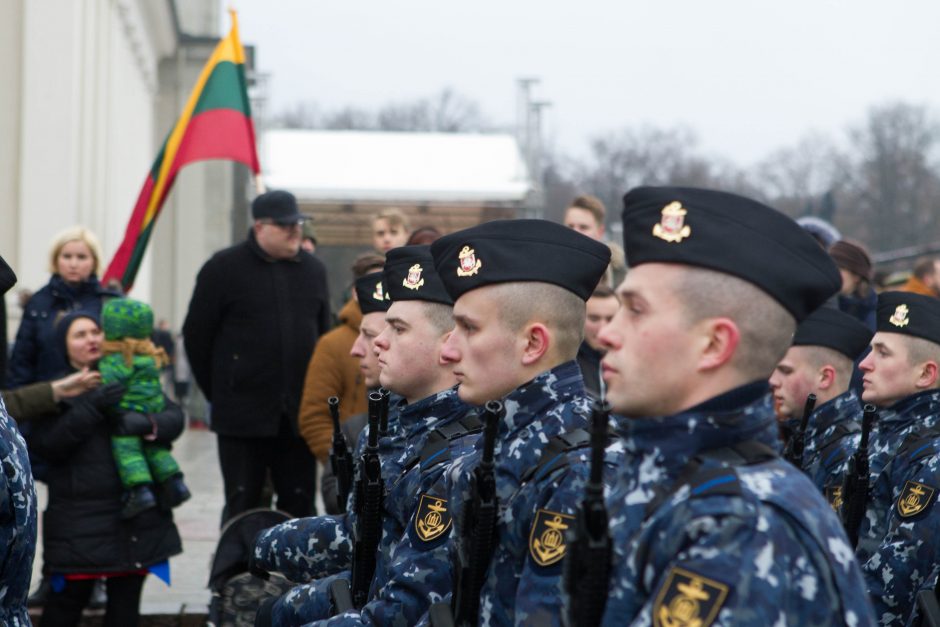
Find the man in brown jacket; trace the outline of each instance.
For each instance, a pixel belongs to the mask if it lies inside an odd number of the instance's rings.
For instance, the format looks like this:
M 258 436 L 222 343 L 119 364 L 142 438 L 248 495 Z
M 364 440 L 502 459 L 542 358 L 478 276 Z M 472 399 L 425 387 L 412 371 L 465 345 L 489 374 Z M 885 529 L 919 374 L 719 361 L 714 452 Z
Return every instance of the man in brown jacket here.
M 352 296 L 339 313 L 340 324 L 320 338 L 308 365 L 298 419 L 299 432 L 313 453 L 321 463 L 327 463 L 333 428 L 327 401 L 333 395 L 340 399 L 340 420 L 345 421 L 348 417 L 365 412 L 367 408 L 366 386 L 361 374 L 359 360 L 350 356 L 350 351 L 359 331 L 362 315 L 353 290 Z M 382 270 L 384 257 L 372 252 L 358 256 L 352 267 L 354 280 L 372 272 Z
M 939 261 L 933 258 L 926 258 L 921 260 L 914 266 L 912 276 L 898 291 L 915 293 L 933 297 L 940 297 L 940 290 L 937 289 L 940 284 L 940 273 L 938 270 Z

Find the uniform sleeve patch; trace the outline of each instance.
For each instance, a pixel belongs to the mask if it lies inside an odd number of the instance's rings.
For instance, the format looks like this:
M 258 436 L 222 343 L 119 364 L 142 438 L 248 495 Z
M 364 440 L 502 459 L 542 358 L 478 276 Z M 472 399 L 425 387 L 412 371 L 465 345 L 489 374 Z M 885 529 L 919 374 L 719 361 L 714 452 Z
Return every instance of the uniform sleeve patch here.
M 682 627 L 694 625 L 698 627 L 707 627 L 713 623 L 729 592 L 729 586 L 678 567 L 673 567 L 669 574 L 656 599 L 653 609 L 653 627 Z
M 566 552 L 566 532 L 574 520 L 574 516 L 559 513 L 548 510 L 540 509 L 537 513 L 530 532 L 529 545 L 530 555 L 538 566 L 549 566 L 561 561 Z
M 899 514 L 902 518 L 909 518 L 918 515 L 927 509 L 929 505 L 933 502 L 936 492 L 934 488 L 918 482 L 912 481 L 907 481 L 901 493 L 898 498 L 896 506 Z
M 844 502 L 843 499 L 843 489 L 841 485 L 832 485 L 825 488 L 825 495 L 828 502 L 834 511 L 840 512 Z
M 442 536 L 451 528 L 452 519 L 447 507 L 447 500 L 432 495 L 422 494 L 420 498 L 418 508 L 414 518 L 414 528 L 419 540 L 429 542 Z

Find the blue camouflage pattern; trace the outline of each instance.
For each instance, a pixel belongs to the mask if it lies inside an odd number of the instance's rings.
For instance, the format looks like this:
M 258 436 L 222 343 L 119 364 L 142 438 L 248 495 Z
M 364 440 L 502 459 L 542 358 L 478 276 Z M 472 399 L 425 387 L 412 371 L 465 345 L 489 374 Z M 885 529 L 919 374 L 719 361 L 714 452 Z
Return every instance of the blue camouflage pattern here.
M 0 493 L 0 538 L 3 549 L 0 573 L 0 624 L 13 627 L 27 627 L 31 625 L 26 606 L 37 539 L 37 507 L 36 494 L 25 442 L 0 398 L 0 464 L 4 472 L 0 475 L 4 487 Z
M 802 462 L 803 470 L 837 512 L 841 504 L 842 496 L 841 492 L 850 459 L 857 449 L 860 441 L 860 421 L 862 414 L 862 403 L 854 390 L 850 390 L 815 408 L 809 419 L 805 436 L 805 445 Z
M 261 533 L 256 540 L 253 552 L 253 561 L 256 566 L 268 572 L 278 572 L 293 582 L 302 584 L 346 570 L 351 569 L 355 523 L 355 489 L 349 495 L 346 514 L 314 516 L 287 521 Z M 386 465 L 395 463 L 405 445 L 400 434 L 398 420 L 398 397 L 393 396 L 390 402 L 388 422 L 388 435 L 379 438 L 378 447 L 383 469 L 383 479 L 387 491 L 395 478 L 393 468 L 386 472 Z M 356 460 L 360 459 L 368 434 L 368 424 L 360 434 L 354 453 Z M 358 462 L 355 474 L 358 479 Z
M 936 582 L 938 558 L 940 554 L 940 518 L 936 514 L 937 490 L 940 486 L 940 431 L 937 427 L 925 428 L 925 424 L 936 424 L 936 417 L 940 409 L 940 390 L 917 394 L 917 399 L 906 399 L 892 407 L 892 418 L 897 424 L 910 423 L 899 431 L 908 433 L 872 485 L 856 552 L 863 571 L 879 625 L 904 625 L 910 616 L 918 589 L 932 588 Z
M 404 438 L 404 445 L 395 461 L 383 462 L 383 478 L 387 472 L 393 481 L 384 500 L 382 535 L 376 557 L 376 569 L 370 592 L 370 599 L 376 599 L 387 583 L 391 555 L 404 534 L 412 513 L 411 509 L 422 487 L 422 470 L 417 461 L 431 431 L 457 421 L 469 414 L 473 409 L 458 398 L 455 387 L 428 397 L 410 405 L 403 400 L 399 401 L 397 409 L 399 432 Z M 274 615 L 283 621 L 274 624 L 303 624 L 329 618 L 332 610 L 328 596 L 324 599 L 324 591 L 328 592 L 329 583 L 324 584 L 319 580 L 295 589 L 275 603 Z M 371 602 L 362 610 L 368 614 L 390 614 L 399 612 L 390 609 L 399 605 L 393 600 L 385 599 L 380 602 Z M 359 617 L 357 612 L 347 617 L 348 624 L 358 624 Z M 350 575 L 345 572 L 344 577 L 348 580 Z M 388 624 L 383 620 L 378 624 Z
M 858 566 L 838 518 L 803 474 L 781 459 L 774 458 L 744 466 L 725 467 L 702 452 L 752 440 L 779 450 L 776 423 L 764 381 L 741 387 L 675 416 L 617 421 L 626 452 L 618 481 L 606 497 L 614 549 L 611 583 L 602 625 L 627 625 L 669 624 L 674 602 L 685 602 L 686 620 L 704 625 L 874 625 L 872 611 Z M 688 482 L 669 489 L 686 470 L 689 460 L 697 455 L 702 464 Z M 692 610 L 684 591 L 698 592 L 704 600 Z M 649 512 L 650 502 L 663 500 Z

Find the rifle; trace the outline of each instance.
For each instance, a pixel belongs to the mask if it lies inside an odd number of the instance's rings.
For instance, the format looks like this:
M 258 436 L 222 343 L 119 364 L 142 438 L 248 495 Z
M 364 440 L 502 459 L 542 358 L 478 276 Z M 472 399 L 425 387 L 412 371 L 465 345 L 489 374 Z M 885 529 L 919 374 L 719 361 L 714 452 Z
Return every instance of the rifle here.
M 600 624 L 607 597 L 612 546 L 608 528 L 608 515 L 603 498 L 603 469 L 609 414 L 612 408 L 608 402 L 595 401 L 592 408 L 591 425 L 591 460 L 589 480 L 575 522 L 573 540 L 569 542 L 565 566 L 564 585 L 570 599 L 569 622 L 575 627 L 591 627 Z
M 357 515 L 351 579 L 352 600 L 356 608 L 360 608 L 366 603 L 376 566 L 376 554 L 381 536 L 382 514 L 384 496 L 384 485 L 381 473 L 381 462 L 378 452 L 380 409 L 382 395 L 378 392 L 371 392 L 369 396 L 368 425 L 368 439 L 360 460 L 356 489 L 356 509 Z
M 388 414 L 391 390 L 383 388 L 379 388 L 378 392 L 381 394 L 381 402 L 379 406 L 380 415 L 379 430 L 379 434 L 382 438 L 388 435 Z
M 806 400 L 802 417 L 798 428 L 788 441 L 783 455 L 784 459 L 792 464 L 803 471 L 803 455 L 805 448 L 805 442 L 806 432 L 810 415 L 814 410 L 817 399 L 816 394 L 810 393 Z
M 862 429 L 859 447 L 849 462 L 846 476 L 843 485 L 843 506 L 842 517 L 844 526 L 852 547 L 856 547 L 858 542 L 858 534 L 867 505 L 869 486 L 870 474 L 868 449 L 870 432 L 877 417 L 877 409 L 872 405 L 867 403 L 864 407 Z
M 330 462 L 332 470 L 337 482 L 337 499 L 339 510 L 344 512 L 352 484 L 352 460 L 347 441 L 340 427 L 339 414 L 339 399 L 335 396 L 328 398 L 328 404 L 333 426 L 333 434 L 332 449 L 330 455 Z
M 504 412 L 502 401 L 488 401 L 485 406 L 483 415 L 484 427 L 484 442 L 482 456 L 473 473 L 470 502 L 464 513 L 463 524 L 466 553 L 460 556 L 460 566 L 454 591 L 453 604 L 456 625 L 464 627 L 478 624 L 479 616 L 480 595 L 492 555 L 496 545 L 497 522 L 499 507 L 496 489 L 494 456 L 497 429 Z

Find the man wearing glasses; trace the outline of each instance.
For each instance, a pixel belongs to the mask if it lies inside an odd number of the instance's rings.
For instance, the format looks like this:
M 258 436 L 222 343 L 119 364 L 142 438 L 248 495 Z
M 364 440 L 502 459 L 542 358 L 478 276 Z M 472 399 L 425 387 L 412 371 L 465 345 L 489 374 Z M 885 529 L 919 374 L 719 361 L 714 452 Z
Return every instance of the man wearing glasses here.
M 183 328 L 184 342 L 195 379 L 211 404 L 211 429 L 217 434 L 219 457 L 225 492 L 225 506 L 221 522 L 261 504 L 261 492 L 268 469 L 277 495 L 276 507 L 298 518 L 315 514 L 316 461 L 297 430 L 297 415 L 306 368 L 317 339 L 330 328 L 330 311 L 326 269 L 317 258 L 300 250 L 303 220 L 294 195 L 285 191 L 271 191 L 258 196 L 251 205 L 254 222 L 246 240 L 213 255 L 200 269 Z

